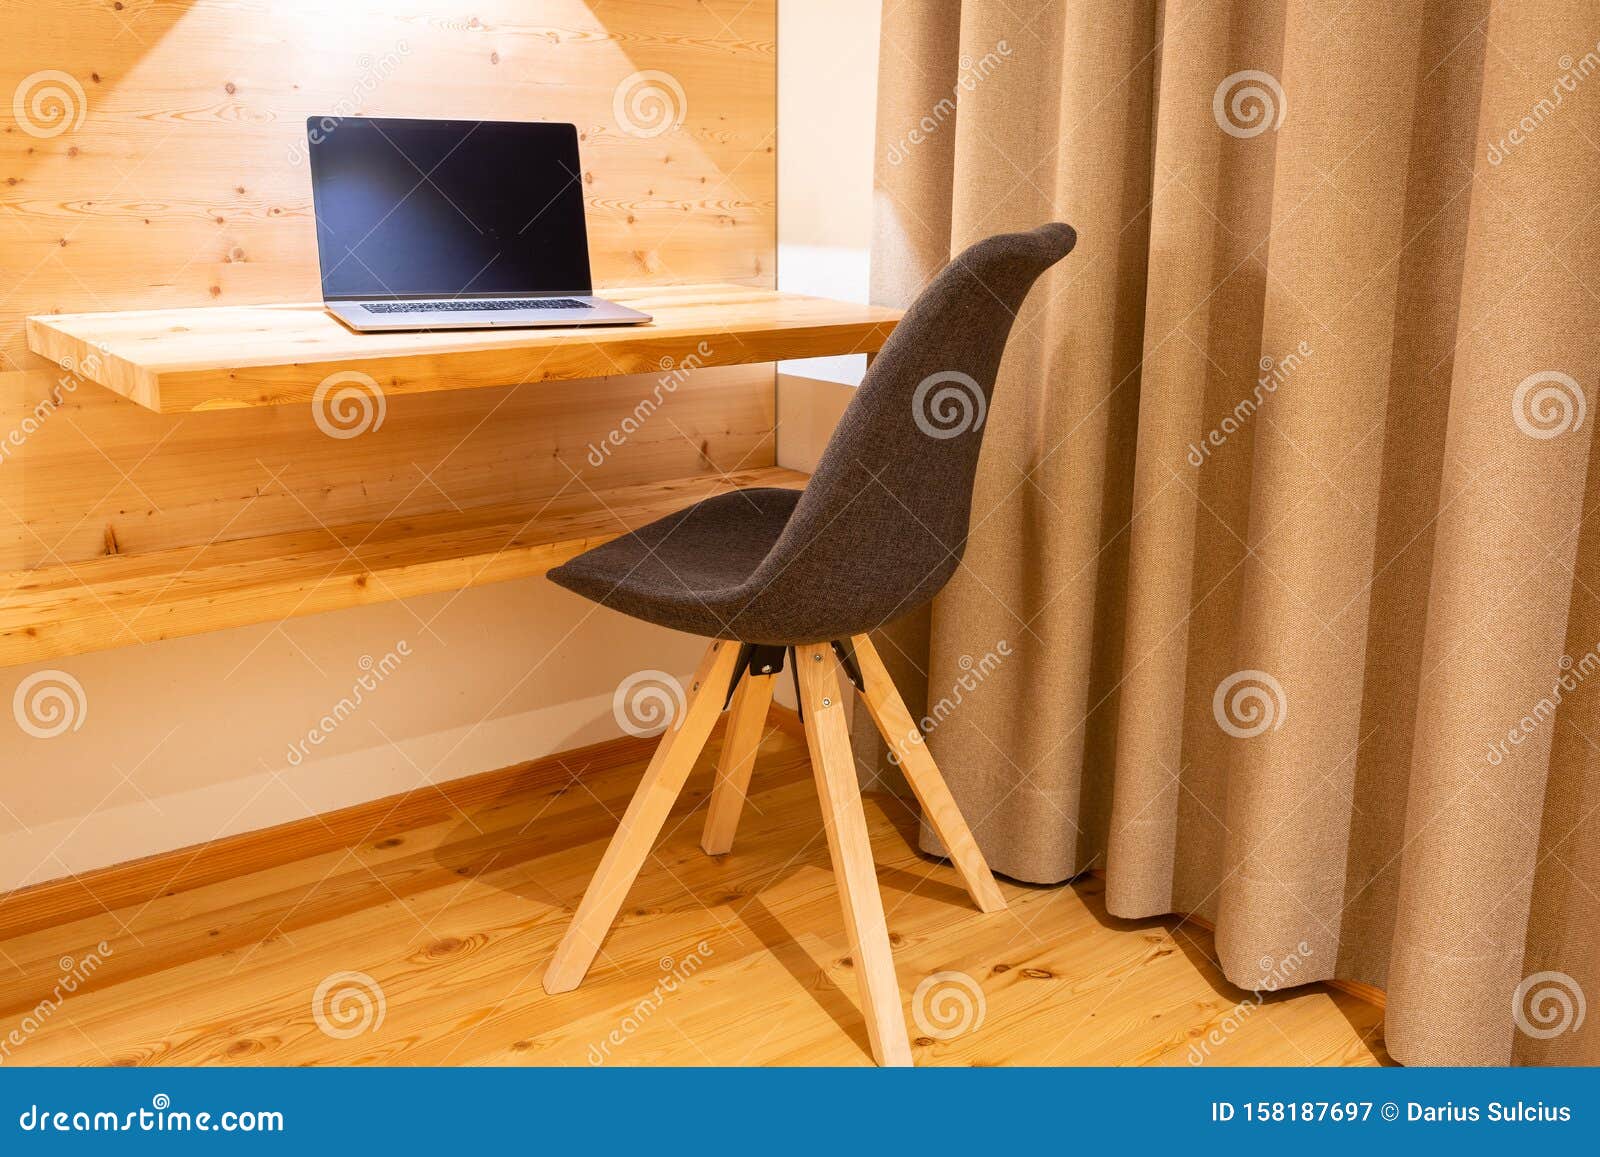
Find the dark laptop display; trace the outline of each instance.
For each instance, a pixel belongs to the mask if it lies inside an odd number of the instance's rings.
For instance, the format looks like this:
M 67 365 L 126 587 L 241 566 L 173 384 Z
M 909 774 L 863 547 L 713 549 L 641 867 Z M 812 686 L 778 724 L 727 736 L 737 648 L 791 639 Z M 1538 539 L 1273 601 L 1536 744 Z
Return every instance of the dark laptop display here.
M 346 118 L 333 123 L 315 117 L 308 136 L 324 300 L 483 297 L 549 294 L 589 295 L 592 289 L 584 219 L 584 198 L 576 128 L 569 124 Z

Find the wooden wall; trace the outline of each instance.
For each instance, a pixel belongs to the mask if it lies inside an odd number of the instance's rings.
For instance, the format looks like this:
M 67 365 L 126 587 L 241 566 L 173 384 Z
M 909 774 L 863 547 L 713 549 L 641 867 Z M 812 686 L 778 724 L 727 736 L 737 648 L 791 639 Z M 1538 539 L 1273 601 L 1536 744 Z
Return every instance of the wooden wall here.
M 150 413 L 89 383 L 76 384 L 25 348 L 22 319 L 32 313 L 315 299 L 318 281 L 303 119 L 325 113 L 575 121 L 582 134 L 591 247 L 599 285 L 726 281 L 772 286 L 775 244 L 775 0 L 506 0 L 418 3 L 405 0 L 8 0 L 0 14 L 0 570 L 450 507 L 773 463 L 773 374 L 770 366 L 697 371 L 625 445 L 596 468 L 587 452 L 655 387 L 655 378 L 628 378 L 391 398 L 382 427 L 347 441 L 324 436 L 308 408 L 280 407 L 169 417 Z

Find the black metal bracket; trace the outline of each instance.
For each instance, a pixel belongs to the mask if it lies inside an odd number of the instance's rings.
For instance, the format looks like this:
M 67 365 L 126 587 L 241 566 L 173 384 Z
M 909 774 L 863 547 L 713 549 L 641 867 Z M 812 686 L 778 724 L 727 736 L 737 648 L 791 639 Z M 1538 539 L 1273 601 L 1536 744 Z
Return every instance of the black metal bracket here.
M 849 681 L 858 692 L 864 692 L 864 681 L 852 647 L 847 640 L 833 640 L 830 645 L 839 663 L 844 670 Z M 788 650 L 792 665 L 797 713 L 803 722 L 804 718 L 803 698 L 798 674 L 799 661 L 795 648 L 791 647 Z
M 727 691 L 724 710 L 731 704 L 735 690 L 746 674 L 753 676 L 771 676 L 783 672 L 787 660 L 794 685 L 797 713 L 803 722 L 804 709 L 799 677 L 799 659 L 795 648 L 791 646 L 752 644 L 741 644 L 733 676 Z M 864 691 L 864 681 L 852 647 L 848 640 L 834 640 L 830 645 L 852 686 L 858 691 Z
M 864 680 L 854 654 L 853 648 L 847 640 L 835 640 L 830 644 L 850 682 L 858 692 L 865 692 Z
M 803 696 L 801 690 L 799 675 L 799 659 L 795 648 L 791 646 L 786 649 L 790 658 L 792 679 L 795 695 L 797 717 L 803 722 L 804 716 Z
M 733 676 L 729 685 L 724 705 L 725 710 L 731 703 L 734 692 L 742 678 L 748 673 L 753 676 L 769 676 L 778 674 L 783 670 L 786 648 L 779 646 L 752 644 L 741 644 Z

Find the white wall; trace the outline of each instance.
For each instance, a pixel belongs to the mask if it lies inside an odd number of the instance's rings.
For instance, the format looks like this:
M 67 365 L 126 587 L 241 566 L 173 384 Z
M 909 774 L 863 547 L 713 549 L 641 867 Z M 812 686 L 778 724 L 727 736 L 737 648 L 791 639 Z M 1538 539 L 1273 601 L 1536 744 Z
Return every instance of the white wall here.
M 602 610 L 540 578 L 74 657 L 70 672 L 82 687 L 85 727 L 50 738 L 31 737 L 14 728 L 0 729 L 6 789 L 1 799 L 0 889 L 21 886 L 277 823 L 574 748 L 619 734 L 611 698 L 622 679 L 640 668 L 659 668 L 682 678 L 693 670 L 704 643 Z M 342 699 L 362 702 L 314 747 L 304 739 Z M 6 696 L 45 663 L 6 671 Z M 373 689 L 354 693 L 363 674 Z
M 781 0 L 779 7 L 778 74 L 778 287 L 783 290 L 867 303 L 872 224 L 876 94 L 881 0 Z M 864 356 L 789 361 L 779 366 L 782 373 L 855 385 L 864 369 Z

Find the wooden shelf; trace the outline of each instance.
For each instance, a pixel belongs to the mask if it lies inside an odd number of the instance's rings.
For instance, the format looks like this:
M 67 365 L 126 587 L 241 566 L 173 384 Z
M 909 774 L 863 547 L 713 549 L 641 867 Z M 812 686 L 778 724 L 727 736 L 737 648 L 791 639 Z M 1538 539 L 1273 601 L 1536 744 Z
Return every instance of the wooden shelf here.
M 605 297 L 655 315 L 653 323 L 639 326 L 356 334 L 314 304 L 219 307 L 33 316 L 26 321 L 30 349 L 148 408 L 163 413 L 311 402 L 324 379 L 343 372 L 368 375 L 386 396 L 639 373 L 658 374 L 682 365 L 717 366 L 878 351 L 900 317 L 898 310 L 730 285 L 702 285 L 600 290 Z
M 601 543 L 714 494 L 752 486 L 804 487 L 806 474 L 765 467 L 726 476 L 706 476 L 636 485 L 600 492 L 578 489 L 552 499 L 281 534 L 6 573 L 0 576 L 0 665 L 8 666 L 537 575 Z

